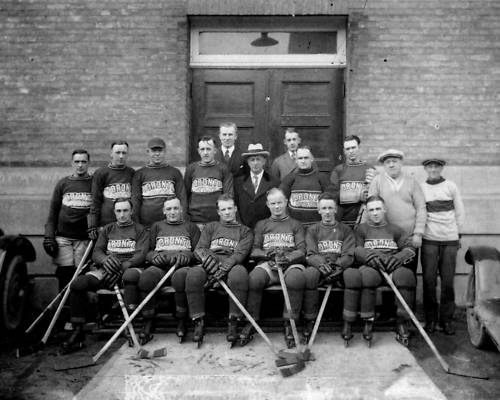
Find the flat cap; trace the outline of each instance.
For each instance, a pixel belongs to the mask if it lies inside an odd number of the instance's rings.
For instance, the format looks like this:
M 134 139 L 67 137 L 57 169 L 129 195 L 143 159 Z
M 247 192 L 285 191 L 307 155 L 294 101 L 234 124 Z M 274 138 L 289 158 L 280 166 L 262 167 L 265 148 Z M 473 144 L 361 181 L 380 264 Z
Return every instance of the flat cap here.
M 166 145 L 163 139 L 156 137 L 149 140 L 147 145 L 148 149 L 157 148 L 162 148 L 162 149 L 166 148 Z
M 437 165 L 444 166 L 446 163 L 446 161 L 442 159 L 436 158 L 431 158 L 424 160 L 422 163 L 423 166 L 426 166 L 432 163 L 439 164 Z
M 395 149 L 388 149 L 380 154 L 377 159 L 379 162 L 383 163 L 387 158 L 391 158 L 391 157 L 395 158 L 404 159 L 404 154 L 402 151 Z

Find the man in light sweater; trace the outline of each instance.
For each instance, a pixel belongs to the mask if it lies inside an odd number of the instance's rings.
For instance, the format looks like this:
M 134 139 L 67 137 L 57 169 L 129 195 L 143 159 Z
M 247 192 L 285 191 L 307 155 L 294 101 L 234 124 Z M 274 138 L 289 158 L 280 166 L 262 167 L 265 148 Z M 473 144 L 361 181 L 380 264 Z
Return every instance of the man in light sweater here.
M 384 199 L 387 210 L 387 221 L 403 229 L 406 235 L 410 236 L 412 245 L 415 249 L 419 249 L 422 244 L 422 237 L 424 232 L 427 215 L 424 195 L 420 186 L 414 177 L 402 171 L 404 155 L 404 152 L 394 149 L 389 149 L 379 155 L 378 160 L 384 167 L 384 172 L 374 177 L 369 188 L 368 196 L 380 196 Z M 415 272 L 418 264 L 418 253 L 409 267 Z
M 464 221 L 464 208 L 460 194 L 455 183 L 441 176 L 445 161 L 436 157 L 423 161 L 424 168 L 428 176 L 427 180 L 422 185 L 427 207 L 427 220 L 422 245 L 422 257 L 424 304 L 426 324 L 425 328 L 430 333 L 434 333 L 438 319 L 445 335 L 453 335 L 455 331 L 452 322 L 455 307 L 454 280 L 456 265 L 456 258 L 459 245 L 459 237 Z M 436 297 L 437 274 L 439 274 L 441 283 L 441 296 L 439 306 Z

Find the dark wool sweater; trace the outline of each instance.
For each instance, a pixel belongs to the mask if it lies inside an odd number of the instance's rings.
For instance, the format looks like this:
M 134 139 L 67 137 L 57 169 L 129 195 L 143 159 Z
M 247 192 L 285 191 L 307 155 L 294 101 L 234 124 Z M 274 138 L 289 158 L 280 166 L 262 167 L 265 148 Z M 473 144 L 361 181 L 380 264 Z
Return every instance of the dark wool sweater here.
M 210 254 L 214 255 L 224 264 L 228 267 L 243 263 L 248 256 L 252 247 L 253 241 L 253 233 L 249 228 L 239 223 L 233 223 L 211 222 L 204 227 L 200 239 L 196 248 L 196 253 L 202 261 Z
M 217 198 L 223 193 L 233 195 L 233 177 L 226 165 L 217 161 L 209 165 L 204 165 L 199 162 L 192 163 L 186 169 L 184 180 L 186 189 L 188 194 L 188 212 L 192 221 L 202 223 L 216 221 L 220 218 L 217 213 Z
M 321 222 L 308 227 L 306 234 L 307 258 L 308 264 L 312 266 L 317 267 L 327 262 L 332 262 L 345 269 L 349 267 L 353 264 L 354 258 L 355 238 L 354 234 L 350 228 L 342 223 L 336 222 L 332 225 L 326 225 Z
M 177 168 L 165 164 L 158 166 L 148 165 L 136 171 L 132 181 L 132 199 L 137 220 L 147 228 L 154 222 L 160 221 L 164 218 L 163 209 L 164 200 L 175 197 L 179 198 L 183 210 L 186 210 L 186 192 L 181 173 Z
M 100 233 L 95 246 L 92 258 L 94 262 L 101 267 L 108 255 L 113 254 L 122 262 L 127 261 L 131 262 L 131 267 L 140 267 L 144 264 L 149 246 L 149 237 L 147 232 L 142 225 L 133 222 L 125 225 L 121 225 L 115 222 L 105 226 Z
M 88 239 L 87 228 L 87 216 L 90 210 L 92 200 L 91 193 L 91 187 L 92 177 L 88 175 L 83 177 L 69 176 L 62 179 L 56 184 L 51 200 L 48 219 L 45 228 L 45 236 L 50 237 L 61 236 L 73 239 Z
M 319 196 L 324 192 L 330 191 L 330 185 L 327 177 L 320 174 L 317 169 L 313 168 L 308 170 L 302 170 L 298 169 L 286 176 L 282 181 L 280 187 L 284 192 L 288 199 L 288 208 L 290 216 L 303 223 L 308 223 L 322 220 L 317 209 Z
M 167 254 L 174 255 L 181 253 L 186 255 L 190 258 L 188 264 L 194 261 L 194 256 L 193 251 L 200 237 L 200 232 L 195 223 L 181 221 L 178 223 L 170 223 L 165 220 L 154 223 L 151 227 L 150 232 L 150 250 L 147 255 L 147 259 L 150 263 L 156 255 L 161 252 L 166 252 Z
M 339 201 L 338 219 L 352 226 L 356 222 L 360 208 L 363 203 L 362 199 L 363 191 L 369 190 L 365 182 L 366 170 L 374 167 L 361 160 L 359 163 L 347 163 L 336 166 L 330 176 L 330 181 L 335 198 Z
M 97 169 L 93 176 L 92 183 L 92 203 L 89 216 L 89 227 L 98 227 L 106 225 L 116 220 L 114 212 L 114 200 L 121 198 L 131 198 L 131 184 L 134 173 L 134 169 L 127 166 L 120 167 L 108 166 Z

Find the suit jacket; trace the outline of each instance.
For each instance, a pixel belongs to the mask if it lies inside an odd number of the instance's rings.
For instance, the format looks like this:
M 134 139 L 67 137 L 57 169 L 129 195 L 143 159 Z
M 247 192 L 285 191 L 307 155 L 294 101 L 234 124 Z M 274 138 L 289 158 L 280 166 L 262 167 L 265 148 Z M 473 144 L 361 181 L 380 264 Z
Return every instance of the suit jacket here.
M 276 158 L 273 162 L 271 166 L 271 174 L 275 177 L 281 181 L 284 177 L 293 171 L 297 166 L 295 160 L 291 158 L 291 157 L 288 151 L 287 151 Z
M 265 170 L 260 182 L 257 193 L 255 193 L 253 183 L 249 174 L 236 178 L 234 186 L 235 201 L 238 207 L 239 215 L 241 222 L 245 225 L 253 229 L 255 225 L 258 221 L 269 217 L 270 213 L 266 204 L 267 196 L 266 197 L 267 191 L 274 187 L 278 187 L 280 182 L 266 171 Z
M 234 150 L 231 156 L 228 161 L 225 160 L 222 151 L 222 147 L 216 152 L 215 159 L 227 165 L 233 176 L 234 177 L 245 174 L 244 173 L 248 171 L 248 167 L 245 161 L 241 156 L 242 152 L 238 145 L 236 143 Z

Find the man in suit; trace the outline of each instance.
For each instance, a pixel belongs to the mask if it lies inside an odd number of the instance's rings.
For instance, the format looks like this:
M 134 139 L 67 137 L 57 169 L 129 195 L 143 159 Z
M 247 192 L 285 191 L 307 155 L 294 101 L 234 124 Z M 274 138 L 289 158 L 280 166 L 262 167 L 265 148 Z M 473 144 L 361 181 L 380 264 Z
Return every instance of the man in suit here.
M 301 141 L 299 134 L 295 130 L 295 128 L 287 128 L 285 133 L 284 142 L 285 146 L 286 144 L 287 151 L 275 159 L 272 164 L 271 169 L 271 175 L 272 175 L 281 181 L 284 177 L 297 168 L 296 161 L 296 153 Z
M 235 123 L 231 122 L 224 122 L 219 127 L 219 137 L 221 144 L 220 152 L 217 152 L 216 159 L 226 164 L 234 177 L 241 175 L 245 172 L 246 167 L 241 157 L 241 152 L 236 142 L 237 140 L 237 127 Z
M 255 225 L 258 221 L 270 217 L 269 209 L 266 204 L 266 194 L 269 189 L 279 186 L 279 181 L 274 177 L 264 170 L 265 165 L 270 153 L 264 150 L 262 144 L 258 143 L 256 144 L 249 144 L 247 152 L 241 154 L 241 158 L 247 162 L 250 170 L 247 174 L 237 177 L 234 185 L 235 195 L 235 199 L 238 209 L 240 218 L 243 224 L 253 229 Z

